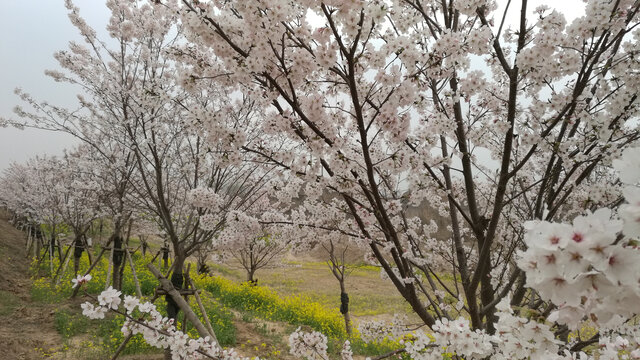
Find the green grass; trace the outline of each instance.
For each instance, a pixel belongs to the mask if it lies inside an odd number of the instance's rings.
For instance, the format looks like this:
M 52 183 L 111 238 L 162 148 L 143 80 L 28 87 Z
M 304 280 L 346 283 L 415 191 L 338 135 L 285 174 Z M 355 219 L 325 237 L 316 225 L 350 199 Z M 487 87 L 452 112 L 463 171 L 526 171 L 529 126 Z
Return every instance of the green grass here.
M 233 324 L 233 315 L 227 308 L 220 304 L 207 292 L 201 292 L 201 300 L 211 323 L 212 328 L 221 346 L 233 346 L 236 342 L 236 330 Z M 201 318 L 203 318 L 201 312 L 193 297 L 190 304 L 195 313 Z M 198 334 L 192 331 L 192 337 L 197 337 Z
M 241 270 L 231 269 L 228 267 L 218 264 L 211 263 L 207 263 L 207 265 L 212 272 L 218 273 L 222 275 L 240 280 L 244 275 L 242 271 Z
M 86 333 L 89 326 L 90 319 L 81 315 L 76 312 L 72 312 L 66 309 L 57 309 L 54 315 L 54 321 L 56 330 L 66 339 L 84 333 Z

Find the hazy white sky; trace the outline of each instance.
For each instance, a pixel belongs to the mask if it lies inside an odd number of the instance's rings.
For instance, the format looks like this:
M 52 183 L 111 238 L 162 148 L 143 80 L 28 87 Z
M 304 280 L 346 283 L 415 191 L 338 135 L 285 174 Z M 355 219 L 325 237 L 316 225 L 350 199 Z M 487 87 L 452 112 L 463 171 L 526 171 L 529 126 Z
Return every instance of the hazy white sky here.
M 21 87 L 38 99 L 45 100 L 53 104 L 72 106 L 75 102 L 75 92 L 73 88 L 67 87 L 55 82 L 44 75 L 45 69 L 55 69 L 57 64 L 53 56 L 54 51 L 66 49 L 69 40 L 80 40 L 79 35 L 68 19 L 63 0 L 36 0 L 30 1 L 0 0 L 0 66 L 0 117 L 13 117 L 13 107 L 19 103 L 19 99 L 12 91 L 17 87 Z M 8 166 L 10 162 L 21 162 L 38 154 L 61 154 L 63 148 L 72 146 L 76 140 L 68 135 L 36 130 L 18 130 L 10 128 L 0 128 L 0 171 Z M 108 10 L 101 0 L 76 0 L 76 4 L 81 8 L 81 12 L 90 24 L 99 31 L 104 30 L 108 17 Z
M 20 102 L 13 92 L 16 87 L 21 87 L 37 99 L 44 100 L 56 105 L 71 106 L 75 103 L 76 89 L 55 82 L 44 75 L 44 70 L 57 68 L 56 63 L 52 56 L 55 51 L 65 49 L 70 40 L 80 40 L 76 30 L 69 22 L 63 0 L 34 0 L 30 1 L 8 0 L 0 0 L 0 69 L 0 116 L 13 118 L 13 107 Z M 72 146 L 77 140 L 68 135 L 36 130 L 17 130 L 9 128 L 0 128 L 0 172 L 12 162 L 22 162 L 38 154 L 60 155 L 63 149 Z M 109 16 L 108 10 L 102 0 L 75 0 L 84 18 L 105 40 L 108 36 L 104 30 Z M 579 0 L 532 0 L 529 7 L 532 11 L 539 4 L 548 4 L 564 13 L 568 20 L 581 15 L 584 4 Z M 512 24 L 517 21 L 519 1 L 512 1 L 512 8 L 509 12 Z M 503 9 L 499 9 L 496 18 L 502 13 Z M 505 4 L 506 0 L 497 0 L 501 4 Z

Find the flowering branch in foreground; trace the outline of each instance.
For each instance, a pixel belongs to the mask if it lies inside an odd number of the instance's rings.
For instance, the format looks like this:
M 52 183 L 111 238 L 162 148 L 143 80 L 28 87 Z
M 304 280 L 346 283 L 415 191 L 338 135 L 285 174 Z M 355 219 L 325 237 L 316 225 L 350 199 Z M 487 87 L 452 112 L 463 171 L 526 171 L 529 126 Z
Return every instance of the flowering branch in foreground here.
M 147 302 L 142 303 L 139 299 L 133 296 L 125 295 L 124 301 L 120 298 L 121 292 L 110 287 L 95 298 L 88 295 L 98 302 L 98 306 L 86 301 L 81 305 L 84 315 L 92 319 L 103 319 L 106 313 L 110 311 L 123 315 L 126 319 L 121 329 L 124 336 L 141 334 L 147 343 L 152 346 L 163 349 L 170 349 L 173 360 L 190 359 L 247 360 L 250 358 L 240 356 L 232 349 L 223 349 L 210 341 L 209 337 L 193 339 L 186 334 L 176 329 L 173 320 L 161 315 L 154 304 Z M 122 303 L 124 311 L 118 309 Z

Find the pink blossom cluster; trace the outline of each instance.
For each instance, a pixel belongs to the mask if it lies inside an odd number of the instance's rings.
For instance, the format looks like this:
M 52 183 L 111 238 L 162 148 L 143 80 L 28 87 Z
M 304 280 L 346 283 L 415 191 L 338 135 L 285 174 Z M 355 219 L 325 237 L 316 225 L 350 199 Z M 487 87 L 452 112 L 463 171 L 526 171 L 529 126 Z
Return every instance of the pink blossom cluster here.
M 548 319 L 577 328 L 585 316 L 604 329 L 617 326 L 640 312 L 640 249 L 636 246 L 640 235 L 640 190 L 637 186 L 640 179 L 639 167 L 635 166 L 639 153 L 638 148 L 626 150 L 619 160 L 614 161 L 614 167 L 619 171 L 621 180 L 626 184 L 622 193 L 628 202 L 619 208 L 620 220 L 612 210 L 605 208 L 575 218 L 572 225 L 538 221 L 526 223 L 525 242 L 528 248 L 519 256 L 518 265 L 527 272 L 527 285 L 536 290 L 544 300 L 549 300 L 558 307 Z
M 73 284 L 72 288 L 75 288 L 82 285 L 82 284 L 86 283 L 91 280 L 92 276 L 89 274 L 85 275 L 79 275 L 74 279 L 71 280 Z

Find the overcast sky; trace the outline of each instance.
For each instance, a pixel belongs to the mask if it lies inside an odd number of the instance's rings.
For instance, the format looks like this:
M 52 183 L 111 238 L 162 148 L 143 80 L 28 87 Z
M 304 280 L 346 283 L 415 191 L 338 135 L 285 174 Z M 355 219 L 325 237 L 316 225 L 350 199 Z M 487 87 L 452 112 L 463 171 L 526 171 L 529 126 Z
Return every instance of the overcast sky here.
M 63 0 L 34 0 L 30 1 L 10 0 L 0 0 L 0 68 L 0 116 L 13 118 L 13 109 L 20 101 L 12 91 L 19 86 L 39 100 L 45 100 L 53 104 L 72 107 L 75 102 L 76 89 L 57 83 L 44 75 L 44 70 L 57 68 L 56 63 L 52 56 L 55 51 L 65 49 L 70 40 L 81 40 L 76 29 L 69 22 Z M 38 154 L 60 155 L 64 148 L 71 147 L 77 141 L 68 135 L 37 130 L 17 130 L 9 128 L 0 128 L 0 172 L 12 162 L 22 162 Z M 81 14 L 103 39 L 107 38 L 105 28 L 109 15 L 108 10 L 102 0 L 75 0 Z M 541 4 L 547 4 L 565 13 L 568 20 L 581 14 L 584 4 L 579 0 L 552 1 L 548 0 L 530 0 L 530 10 Z M 511 14 L 512 23 L 517 20 L 518 12 L 517 6 L 512 5 Z M 496 18 L 500 16 L 502 9 L 499 9 Z M 514 5 L 519 5 L 519 1 L 513 1 Z M 502 5 L 507 1 L 498 0 Z
M 0 117 L 13 117 L 13 108 L 19 103 L 19 99 L 13 92 L 16 87 L 20 87 L 33 95 L 36 99 L 45 100 L 53 104 L 71 106 L 75 103 L 75 92 L 73 88 L 62 86 L 44 75 L 44 70 L 57 68 L 53 55 L 55 51 L 65 49 L 70 40 L 80 40 L 78 33 L 69 21 L 63 0 L 36 0 L 30 1 L 8 0 L 0 0 L 0 66 Z M 18 130 L 10 128 L 0 128 L 0 171 L 5 168 L 12 162 L 21 162 L 38 154 L 61 154 L 63 148 L 72 146 L 76 140 L 67 135 L 37 130 Z M 75 0 L 76 4 L 81 8 L 81 13 L 95 29 L 106 36 L 105 26 L 109 15 L 103 0 Z

